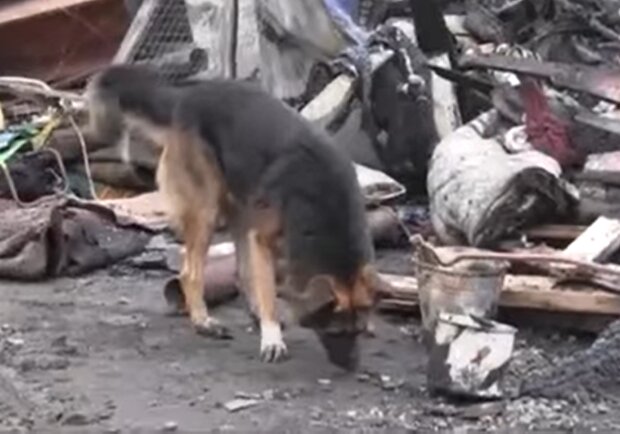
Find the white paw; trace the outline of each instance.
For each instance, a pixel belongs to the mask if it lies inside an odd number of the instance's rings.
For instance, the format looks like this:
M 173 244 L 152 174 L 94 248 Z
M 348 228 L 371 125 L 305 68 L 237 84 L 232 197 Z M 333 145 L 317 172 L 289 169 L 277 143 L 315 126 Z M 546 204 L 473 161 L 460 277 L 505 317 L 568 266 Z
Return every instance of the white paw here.
M 267 323 L 261 325 L 261 348 L 260 352 L 262 361 L 270 363 L 284 360 L 288 355 L 288 351 L 286 345 L 283 340 L 281 328 L 279 324 L 275 323 Z

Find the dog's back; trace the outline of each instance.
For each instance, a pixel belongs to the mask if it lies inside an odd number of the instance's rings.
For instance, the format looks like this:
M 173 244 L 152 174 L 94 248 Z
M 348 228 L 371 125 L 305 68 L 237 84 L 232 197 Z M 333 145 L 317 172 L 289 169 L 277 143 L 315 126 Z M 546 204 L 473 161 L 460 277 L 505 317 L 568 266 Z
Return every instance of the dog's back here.
M 372 246 L 365 219 L 364 206 L 352 164 L 330 141 L 327 136 L 311 127 L 299 114 L 250 84 L 226 81 L 215 81 L 195 86 L 180 103 L 177 119 L 185 130 L 201 124 L 200 135 L 216 156 L 230 190 L 238 200 L 245 202 L 262 196 L 277 206 L 283 214 L 285 241 L 290 261 L 304 267 L 309 274 L 320 272 L 333 273 L 344 278 L 352 276 L 362 264 L 372 260 Z

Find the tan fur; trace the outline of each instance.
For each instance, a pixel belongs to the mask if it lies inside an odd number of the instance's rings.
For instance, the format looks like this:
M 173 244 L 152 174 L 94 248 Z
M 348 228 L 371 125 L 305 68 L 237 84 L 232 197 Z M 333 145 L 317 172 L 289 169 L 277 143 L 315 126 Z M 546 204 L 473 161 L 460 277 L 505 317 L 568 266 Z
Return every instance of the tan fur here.
M 204 153 L 197 144 L 198 139 L 191 134 L 178 131 L 170 131 L 159 164 L 157 175 L 157 181 L 159 188 L 166 200 L 172 223 L 184 239 L 185 249 L 180 279 L 185 298 L 187 310 L 194 326 L 199 327 L 207 323 L 209 316 L 203 297 L 204 285 L 204 260 L 213 234 L 226 192 L 223 178 L 219 169 Z

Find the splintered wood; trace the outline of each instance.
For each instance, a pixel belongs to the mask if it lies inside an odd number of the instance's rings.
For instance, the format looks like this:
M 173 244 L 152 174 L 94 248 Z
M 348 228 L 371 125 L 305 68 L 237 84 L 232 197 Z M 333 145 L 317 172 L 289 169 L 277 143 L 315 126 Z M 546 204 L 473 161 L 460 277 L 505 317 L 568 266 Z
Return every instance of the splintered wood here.
M 566 255 L 577 259 L 596 262 L 600 262 L 604 261 L 620 247 L 620 220 L 605 217 L 601 216 L 563 251 Z
M 499 306 L 509 308 L 523 308 L 563 313 L 620 315 L 620 295 L 604 291 L 582 289 L 574 285 L 569 286 L 563 285 L 561 289 L 554 287 L 556 281 L 554 278 L 541 276 L 508 275 L 505 280 L 505 284 L 500 297 Z M 381 276 L 392 286 L 392 290 L 384 295 L 380 308 L 413 311 L 418 310 L 418 287 L 416 277 L 387 274 Z

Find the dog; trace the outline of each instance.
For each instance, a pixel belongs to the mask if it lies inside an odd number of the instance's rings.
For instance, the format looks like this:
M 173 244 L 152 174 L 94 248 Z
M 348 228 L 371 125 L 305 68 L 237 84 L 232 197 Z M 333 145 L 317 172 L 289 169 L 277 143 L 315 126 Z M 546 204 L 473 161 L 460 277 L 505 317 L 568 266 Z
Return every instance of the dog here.
M 237 252 L 238 273 L 243 291 L 260 326 L 260 355 L 265 362 L 283 360 L 288 354 L 275 308 L 276 292 L 275 263 L 281 257 L 286 265 L 286 277 L 281 295 L 290 305 L 299 325 L 315 331 L 331 362 L 346 369 L 355 369 L 358 361 L 358 336 L 368 327 L 368 316 L 377 299 L 377 288 L 383 284 L 374 266 L 374 252 L 362 195 L 351 161 L 335 147 L 326 134 L 316 129 L 294 110 L 252 83 L 220 79 L 196 82 L 168 84 L 154 70 L 133 66 L 111 66 L 93 77 L 86 90 L 90 118 L 89 135 L 103 141 L 123 143 L 122 136 L 128 127 L 139 129 L 163 149 L 156 175 L 158 187 L 168 202 L 171 224 L 178 229 L 185 245 L 180 279 L 187 312 L 196 332 L 216 338 L 225 338 L 229 333 L 227 327 L 209 314 L 203 298 L 204 278 L 204 258 L 219 218 L 223 216 L 229 226 Z

